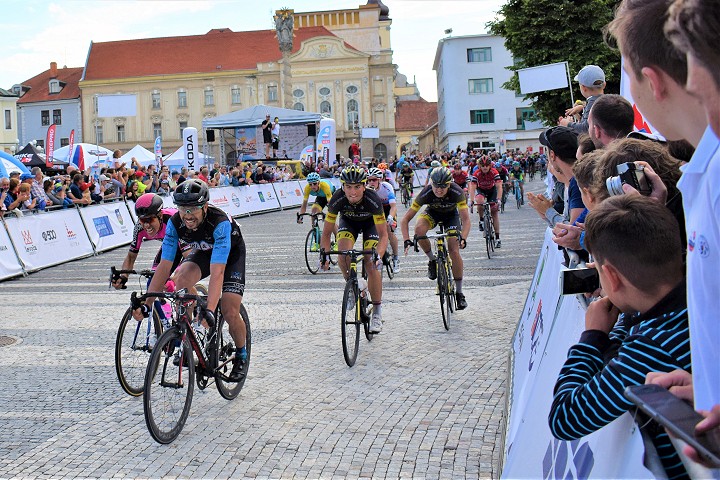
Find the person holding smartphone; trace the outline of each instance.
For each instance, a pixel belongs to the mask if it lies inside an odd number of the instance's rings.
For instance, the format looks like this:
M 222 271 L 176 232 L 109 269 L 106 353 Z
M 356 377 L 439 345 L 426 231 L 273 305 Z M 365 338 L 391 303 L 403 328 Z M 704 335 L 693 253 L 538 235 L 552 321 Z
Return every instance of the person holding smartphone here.
M 607 296 L 590 304 L 585 315 L 585 329 L 576 345 L 572 346 L 555 384 L 553 401 L 548 420 L 550 429 L 556 438 L 567 441 L 577 439 L 596 431 L 635 407 L 624 395 L 625 387 L 645 384 L 645 374 L 655 371 L 690 370 L 691 362 L 686 294 L 678 223 L 664 205 L 644 196 L 627 194 L 606 199 L 589 213 L 586 220 L 585 246 L 594 258 L 603 291 Z M 655 423 L 641 429 L 653 443 L 665 473 L 671 479 L 689 477 L 666 432 Z

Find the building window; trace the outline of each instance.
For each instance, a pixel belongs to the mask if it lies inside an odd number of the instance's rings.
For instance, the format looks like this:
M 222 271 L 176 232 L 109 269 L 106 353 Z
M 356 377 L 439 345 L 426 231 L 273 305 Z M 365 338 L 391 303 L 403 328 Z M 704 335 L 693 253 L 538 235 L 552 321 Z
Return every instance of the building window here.
M 187 92 L 183 90 L 181 90 L 177 92 L 178 100 L 178 106 L 179 108 L 183 108 L 187 107 Z
M 319 89 L 319 94 L 322 96 L 329 96 L 331 92 L 329 87 L 323 87 Z
M 533 121 L 537 120 L 536 112 L 534 108 L 517 108 L 516 110 L 517 130 L 525 130 L 525 121 Z
M 188 122 L 184 121 L 180 121 L 182 122 L 179 122 L 179 129 L 180 133 L 178 138 L 183 139 L 183 130 L 188 127 Z
M 350 85 L 346 87 L 346 92 L 349 94 L 354 94 L 358 92 L 358 90 L 357 86 L 353 85 Z
M 467 59 L 468 63 L 487 62 L 491 62 L 492 60 L 491 47 L 483 47 L 481 48 L 475 48 L 467 49 Z
M 100 144 L 104 143 L 104 136 L 103 127 L 102 125 L 98 125 L 95 130 L 96 140 L 96 144 Z
M 320 113 L 323 114 L 331 115 L 332 113 L 332 107 L 330 102 L 328 101 L 322 101 L 320 104 Z
M 152 102 L 152 109 L 160 109 L 161 107 L 160 93 L 158 92 L 154 92 L 151 94 Z
M 153 123 L 153 138 L 163 137 L 162 136 L 162 124 L 160 123 Z
M 63 147 L 70 145 L 69 144 L 69 138 L 65 137 L 60 139 L 60 146 Z
M 49 85 L 49 93 L 51 94 L 55 94 L 60 93 L 61 89 L 60 86 L 60 82 L 57 80 L 50 80 Z
M 301 89 L 297 89 L 293 90 L 293 97 L 297 98 L 301 98 L 304 97 L 305 92 Z
M 268 85 L 267 90 L 268 101 L 276 102 L 278 98 L 278 93 L 277 86 L 273 85 Z
M 374 153 L 374 157 L 375 157 L 380 161 L 384 159 L 387 159 L 387 149 L 386 145 L 382 143 L 377 143 L 373 149 Z
M 485 78 L 481 79 L 469 79 L 469 94 L 493 93 L 493 78 Z
M 483 124 L 494 123 L 494 109 L 487 109 L 485 110 L 470 110 L 470 124 Z
M 49 110 L 42 110 L 41 113 L 41 126 L 49 126 L 50 124 L 49 114 L 50 114 Z
M 214 104 L 214 92 L 212 88 L 209 87 L 205 89 L 204 94 L 204 105 L 207 106 L 213 106 Z
M 121 143 L 126 141 L 125 140 L 125 126 L 123 125 L 118 125 L 117 128 L 117 142 Z
M 57 125 L 61 125 L 62 121 L 61 109 L 54 109 L 53 112 L 53 123 Z
M 304 111 L 305 109 L 304 105 L 300 102 L 296 102 L 293 106 L 293 109 L 300 111 Z
M 231 90 L 231 100 L 232 104 L 240 104 L 241 102 L 241 91 L 240 87 L 234 86 Z
M 353 129 L 359 127 L 359 122 L 358 101 L 352 99 L 347 102 L 347 109 L 348 129 Z
M 10 110 L 4 110 L 5 129 L 9 130 L 12 129 L 12 111 Z

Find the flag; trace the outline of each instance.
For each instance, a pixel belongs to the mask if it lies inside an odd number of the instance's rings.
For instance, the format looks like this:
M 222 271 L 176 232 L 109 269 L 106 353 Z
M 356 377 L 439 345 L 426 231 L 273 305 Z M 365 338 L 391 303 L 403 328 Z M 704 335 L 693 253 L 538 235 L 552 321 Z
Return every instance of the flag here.
M 52 124 L 48 129 L 46 139 L 46 168 L 53 168 L 53 158 L 55 143 L 56 129 L 56 125 Z
M 190 170 L 195 170 L 199 171 L 198 139 L 196 127 L 187 127 L 183 129 L 183 144 L 185 156 L 186 167 Z
M 74 145 L 74 136 L 75 134 L 74 129 L 72 129 L 69 138 L 69 147 L 68 154 L 67 163 L 70 164 L 72 159 L 72 153 Z
M 159 135 L 155 140 L 154 147 L 154 151 L 155 155 L 156 163 L 159 167 L 162 167 L 162 153 L 161 138 Z

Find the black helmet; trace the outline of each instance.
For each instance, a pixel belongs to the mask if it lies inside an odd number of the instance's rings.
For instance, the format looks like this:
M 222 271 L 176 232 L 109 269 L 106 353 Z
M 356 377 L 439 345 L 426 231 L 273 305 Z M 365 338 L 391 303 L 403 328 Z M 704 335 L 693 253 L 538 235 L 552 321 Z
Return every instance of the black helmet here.
M 367 179 L 367 175 L 365 170 L 360 167 L 355 165 L 351 165 L 343 170 L 340 177 L 341 182 L 344 183 L 353 184 L 366 183 Z
M 445 167 L 435 167 L 432 171 L 430 175 L 430 179 L 433 185 L 437 187 L 443 188 L 449 186 L 452 181 L 452 175 L 449 169 Z
M 163 201 L 159 196 L 153 193 L 146 193 L 138 198 L 135 204 L 135 210 L 137 217 L 142 218 L 150 217 L 159 215 L 163 207 Z
M 189 179 L 177 186 L 173 196 L 175 204 L 179 206 L 204 206 L 209 200 L 209 193 L 207 184 L 199 179 Z

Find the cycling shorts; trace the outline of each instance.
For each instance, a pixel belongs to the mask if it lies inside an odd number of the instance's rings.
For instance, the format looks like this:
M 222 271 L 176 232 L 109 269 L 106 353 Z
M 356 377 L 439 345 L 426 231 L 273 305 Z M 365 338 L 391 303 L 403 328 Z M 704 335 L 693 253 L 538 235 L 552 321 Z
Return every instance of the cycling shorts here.
M 485 203 L 484 202 L 477 200 L 477 197 L 484 197 L 485 202 L 491 203 L 491 212 L 498 212 L 497 195 L 497 189 L 493 187 L 493 188 L 488 190 L 480 189 L 476 192 L 476 203 L 479 204 Z
M 243 242 L 240 253 L 235 259 L 229 257 L 225 268 L 222 289 L 222 293 L 233 293 L 243 296 L 245 287 L 245 276 L 246 250 Z M 210 261 L 213 250 L 203 250 L 197 249 L 192 251 L 185 260 L 185 263 L 191 262 L 197 265 L 201 271 L 201 278 L 207 278 L 210 274 Z
M 339 218 L 337 239 L 350 239 L 354 244 L 362 231 L 363 235 L 363 249 L 367 250 L 377 247 L 379 240 L 379 235 L 374 221 L 372 218 L 362 221 L 349 221 L 343 216 Z
M 424 212 L 418 216 L 429 224 L 430 229 L 435 228 L 439 223 L 443 223 L 446 232 L 451 233 L 459 233 L 461 230 L 461 223 L 458 209 L 447 212 L 442 212 L 431 210 L 426 208 Z
M 322 211 L 323 208 L 324 209 L 328 202 L 328 201 L 327 197 L 321 196 L 316 196 L 315 199 L 314 205 L 318 205 Z

